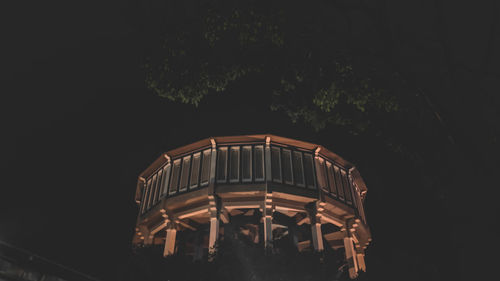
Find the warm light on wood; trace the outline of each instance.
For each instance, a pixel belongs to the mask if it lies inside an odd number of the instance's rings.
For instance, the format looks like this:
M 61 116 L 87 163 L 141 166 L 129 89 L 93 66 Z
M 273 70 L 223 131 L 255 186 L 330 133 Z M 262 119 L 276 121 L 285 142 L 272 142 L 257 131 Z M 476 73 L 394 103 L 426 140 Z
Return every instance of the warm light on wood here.
M 237 230 L 251 241 L 273 251 L 275 237 L 288 235 L 298 251 L 324 251 L 326 247 L 344 251 L 350 278 L 357 278 L 359 270 L 366 271 L 365 250 L 371 241 L 371 237 L 363 207 L 367 189 L 359 173 L 353 165 L 327 149 L 319 145 L 272 135 L 251 135 L 247 136 L 216 137 L 207 139 L 166 152 L 139 176 L 135 198 L 139 205 L 139 213 L 133 241 L 136 245 L 147 246 L 163 244 L 165 257 L 176 253 L 176 245 L 184 240 L 175 238 L 187 231 L 193 231 L 205 239 L 196 239 L 203 244 L 190 246 L 196 253 L 179 253 L 192 255 L 194 260 L 201 258 L 200 249 L 207 249 L 209 261 L 216 258 L 218 241 L 226 228 L 239 223 Z M 308 225 L 309 230 L 304 233 L 302 225 Z

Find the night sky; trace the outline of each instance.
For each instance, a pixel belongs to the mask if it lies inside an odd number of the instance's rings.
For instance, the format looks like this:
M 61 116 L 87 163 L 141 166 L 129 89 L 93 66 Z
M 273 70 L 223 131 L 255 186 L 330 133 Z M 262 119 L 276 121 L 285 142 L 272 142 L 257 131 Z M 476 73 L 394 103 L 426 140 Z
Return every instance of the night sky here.
M 367 252 L 367 280 L 461 280 L 485 277 L 496 266 L 493 259 L 488 259 L 498 248 L 499 204 L 495 202 L 498 185 L 493 179 L 498 169 L 498 160 L 491 161 L 498 151 L 498 140 L 488 152 L 475 137 L 487 130 L 498 130 L 498 108 L 491 112 L 492 103 L 498 105 L 500 50 L 499 6 L 489 2 L 459 3 L 455 1 L 422 1 L 411 5 L 387 0 L 387 22 L 403 40 L 391 51 L 402 58 L 401 64 L 407 64 L 423 88 L 436 95 L 436 100 L 462 113 L 450 118 L 469 174 L 450 175 L 464 178 L 464 184 L 441 195 L 419 188 L 420 179 L 414 180 L 411 167 L 374 140 L 357 138 L 342 131 L 327 130 L 317 133 L 301 124 L 293 124 L 281 112 L 271 112 L 262 100 L 267 98 L 258 87 L 230 87 L 227 92 L 215 94 L 204 100 L 199 108 L 170 102 L 146 90 L 140 66 L 142 50 L 141 33 L 147 5 L 138 1 L 85 1 L 78 3 L 63 1 L 37 1 L 12 4 L 18 6 L 5 8 L 7 32 L 2 36 L 2 93 L 2 149 L 1 158 L 3 185 L 0 200 L 0 239 L 104 280 L 119 280 L 125 266 L 130 262 L 131 244 L 138 209 L 133 199 L 138 175 L 163 152 L 211 136 L 269 133 L 321 144 L 355 164 L 368 185 L 367 216 L 374 240 Z M 431 21 L 436 3 L 443 4 L 445 33 L 449 51 L 445 53 L 434 53 Z M 457 84 L 445 86 L 440 83 L 439 68 L 444 58 L 461 67 L 455 72 Z

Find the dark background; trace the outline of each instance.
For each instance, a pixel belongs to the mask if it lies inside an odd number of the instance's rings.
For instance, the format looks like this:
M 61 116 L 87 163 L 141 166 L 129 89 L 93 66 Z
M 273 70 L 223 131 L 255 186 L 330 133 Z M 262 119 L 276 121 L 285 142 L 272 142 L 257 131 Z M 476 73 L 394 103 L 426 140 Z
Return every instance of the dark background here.
M 449 113 L 451 126 L 463 157 L 463 173 L 449 175 L 458 183 L 455 191 L 421 187 L 423 181 L 401 157 L 391 153 L 375 140 L 358 138 L 328 129 L 318 134 L 301 124 L 291 124 L 287 117 L 278 112 L 270 112 L 258 85 L 254 88 L 233 86 L 226 93 L 216 94 L 203 101 L 199 108 L 170 102 L 146 90 L 140 66 L 143 47 L 142 35 L 149 8 L 147 2 L 131 1 L 88 1 L 71 3 L 67 1 L 18 2 L 4 9 L 6 31 L 2 37 L 3 68 L 2 83 L 2 164 L 3 184 L 0 205 L 0 239 L 104 280 L 119 280 L 131 258 L 131 243 L 137 212 L 133 197 L 138 174 L 163 152 L 211 136 L 270 133 L 322 144 L 357 165 L 369 188 L 366 211 L 374 240 L 367 253 L 368 280 L 461 280 L 488 277 L 494 271 L 497 249 L 499 210 L 496 198 L 498 183 L 493 181 L 498 168 L 498 140 L 486 140 L 486 132 L 498 130 L 498 85 L 500 56 L 498 31 L 499 7 L 492 2 L 463 3 L 455 1 L 382 1 L 387 23 L 400 40 L 390 51 L 399 57 L 420 87 L 428 91 Z M 441 81 L 442 65 L 453 65 L 455 77 L 445 86 Z M 440 32 L 435 32 L 435 8 L 441 5 Z M 436 47 L 435 42 L 446 42 Z

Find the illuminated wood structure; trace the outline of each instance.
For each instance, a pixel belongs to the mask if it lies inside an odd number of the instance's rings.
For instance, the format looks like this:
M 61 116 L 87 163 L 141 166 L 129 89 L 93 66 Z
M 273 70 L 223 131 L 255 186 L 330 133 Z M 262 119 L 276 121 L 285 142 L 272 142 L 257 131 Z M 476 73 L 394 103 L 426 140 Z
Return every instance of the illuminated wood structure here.
M 323 251 L 327 246 L 336 249 L 344 248 L 351 278 L 355 278 L 360 270 L 365 271 L 364 252 L 372 238 L 367 224 L 363 204 L 367 189 L 359 173 L 353 165 L 320 145 L 272 135 L 250 135 L 208 138 L 170 151 L 162 155 L 139 176 L 135 198 L 140 208 L 133 243 L 137 245 L 164 244 L 164 257 L 176 253 L 178 244 L 176 237 L 184 231 L 195 233 L 207 229 L 193 251 L 199 253 L 202 248 L 208 249 L 208 259 L 213 259 L 220 232 L 239 217 L 258 218 L 255 222 L 247 224 L 240 229 L 256 243 L 262 243 L 266 249 L 272 250 L 275 235 L 288 235 L 298 251 Z M 308 231 L 300 231 L 305 227 Z

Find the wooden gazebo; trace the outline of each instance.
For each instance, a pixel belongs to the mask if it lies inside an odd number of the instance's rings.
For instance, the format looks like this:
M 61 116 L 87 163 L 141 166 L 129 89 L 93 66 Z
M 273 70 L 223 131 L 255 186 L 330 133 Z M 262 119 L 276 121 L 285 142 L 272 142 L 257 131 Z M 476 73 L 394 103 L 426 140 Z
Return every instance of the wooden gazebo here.
M 179 248 L 178 233 L 198 233 L 199 237 L 194 244 L 181 249 L 194 249 L 190 252 L 194 257 L 205 248 L 209 259 L 213 258 L 219 236 L 224 230 L 224 226 L 236 222 L 238 217 L 248 217 L 246 224 L 241 229 L 253 242 L 262 244 L 266 249 L 272 249 L 275 236 L 288 236 L 298 251 L 323 251 L 327 246 L 336 249 L 344 248 L 351 278 L 357 277 L 359 270 L 365 271 L 364 253 L 371 239 L 363 207 L 367 189 L 359 173 L 353 165 L 320 145 L 272 135 L 247 135 L 208 138 L 164 153 L 139 176 L 135 198 L 140 208 L 133 243 L 137 245 L 164 245 L 164 256 L 173 255 Z

